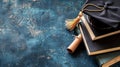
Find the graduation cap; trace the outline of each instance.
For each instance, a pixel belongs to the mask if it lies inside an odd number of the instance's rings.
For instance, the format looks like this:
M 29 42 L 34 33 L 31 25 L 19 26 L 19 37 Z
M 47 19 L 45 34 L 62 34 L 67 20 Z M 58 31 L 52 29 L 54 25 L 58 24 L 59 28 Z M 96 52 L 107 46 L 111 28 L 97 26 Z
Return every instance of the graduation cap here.
M 120 29 L 120 4 L 119 0 L 87 0 L 82 9 L 83 13 L 87 14 L 89 17 L 91 21 L 92 19 L 92 23 L 94 27 L 95 26 L 101 29 L 103 28 L 104 29 Z
M 94 28 L 95 27 L 99 29 L 103 29 L 108 30 L 109 28 L 109 30 L 113 29 L 118 30 L 120 29 L 120 4 L 119 0 L 87 0 L 85 4 L 83 6 L 80 12 L 76 18 L 71 21 L 67 22 L 66 24 L 66 28 L 71 31 L 75 28 L 76 24 L 78 23 L 81 18 L 83 14 L 83 13 L 87 14 L 92 22 L 91 22 Z

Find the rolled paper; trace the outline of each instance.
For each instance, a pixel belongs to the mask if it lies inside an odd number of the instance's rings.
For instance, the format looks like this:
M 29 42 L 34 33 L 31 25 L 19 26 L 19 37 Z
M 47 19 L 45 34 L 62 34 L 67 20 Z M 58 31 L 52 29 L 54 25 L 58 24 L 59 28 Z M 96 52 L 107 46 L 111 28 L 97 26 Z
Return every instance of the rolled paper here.
M 75 37 L 74 41 L 68 46 L 67 51 L 70 53 L 74 53 L 74 52 L 79 45 L 82 41 L 82 35 L 80 33 L 79 35 Z

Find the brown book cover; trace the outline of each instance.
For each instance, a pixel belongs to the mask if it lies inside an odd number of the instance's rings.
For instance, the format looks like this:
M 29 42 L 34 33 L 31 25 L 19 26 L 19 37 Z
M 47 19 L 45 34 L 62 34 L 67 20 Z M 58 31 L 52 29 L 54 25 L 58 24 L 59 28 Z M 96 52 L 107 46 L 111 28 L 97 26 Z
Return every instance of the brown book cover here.
M 80 30 L 83 37 L 83 40 L 87 49 L 87 51 L 89 55 L 95 55 L 109 52 L 120 50 L 120 34 L 117 34 L 112 36 L 106 37 L 95 41 L 91 41 L 93 40 L 91 39 L 87 30 L 83 22 L 82 21 L 79 25 Z
M 107 37 L 113 35 L 120 33 L 120 30 L 116 30 L 104 31 L 100 31 L 92 27 L 91 25 L 88 17 L 90 17 L 88 15 L 84 14 L 83 18 L 82 16 L 82 21 L 84 24 L 86 28 L 89 33 L 90 36 L 93 41 L 96 40 Z M 96 23 L 97 23 L 97 22 L 96 21 Z

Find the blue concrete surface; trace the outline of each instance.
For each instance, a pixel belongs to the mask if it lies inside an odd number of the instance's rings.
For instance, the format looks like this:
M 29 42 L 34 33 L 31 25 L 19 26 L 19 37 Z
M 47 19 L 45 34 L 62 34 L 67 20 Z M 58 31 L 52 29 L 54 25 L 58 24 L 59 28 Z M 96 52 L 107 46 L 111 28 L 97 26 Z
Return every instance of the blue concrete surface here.
M 85 1 L 83 0 L 0 0 L 0 67 L 97 67 L 97 65 L 93 57 L 87 55 L 86 49 L 85 48 L 83 44 L 81 44 L 75 53 L 72 55 L 67 52 L 66 49 L 71 42 L 73 41 L 74 37 L 72 36 L 74 33 L 75 32 L 70 32 L 66 30 L 65 25 L 65 19 L 69 18 L 73 18 L 76 17 L 81 7 Z

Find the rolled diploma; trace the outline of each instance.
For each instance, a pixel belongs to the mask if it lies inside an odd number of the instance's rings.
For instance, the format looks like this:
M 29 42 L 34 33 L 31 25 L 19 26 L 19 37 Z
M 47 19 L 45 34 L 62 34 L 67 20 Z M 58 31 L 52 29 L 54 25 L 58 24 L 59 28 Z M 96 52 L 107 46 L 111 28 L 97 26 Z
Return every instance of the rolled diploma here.
M 74 41 L 68 46 L 67 51 L 70 53 L 74 53 L 74 52 L 79 45 L 82 41 L 82 35 L 80 34 L 77 36 L 76 36 Z

